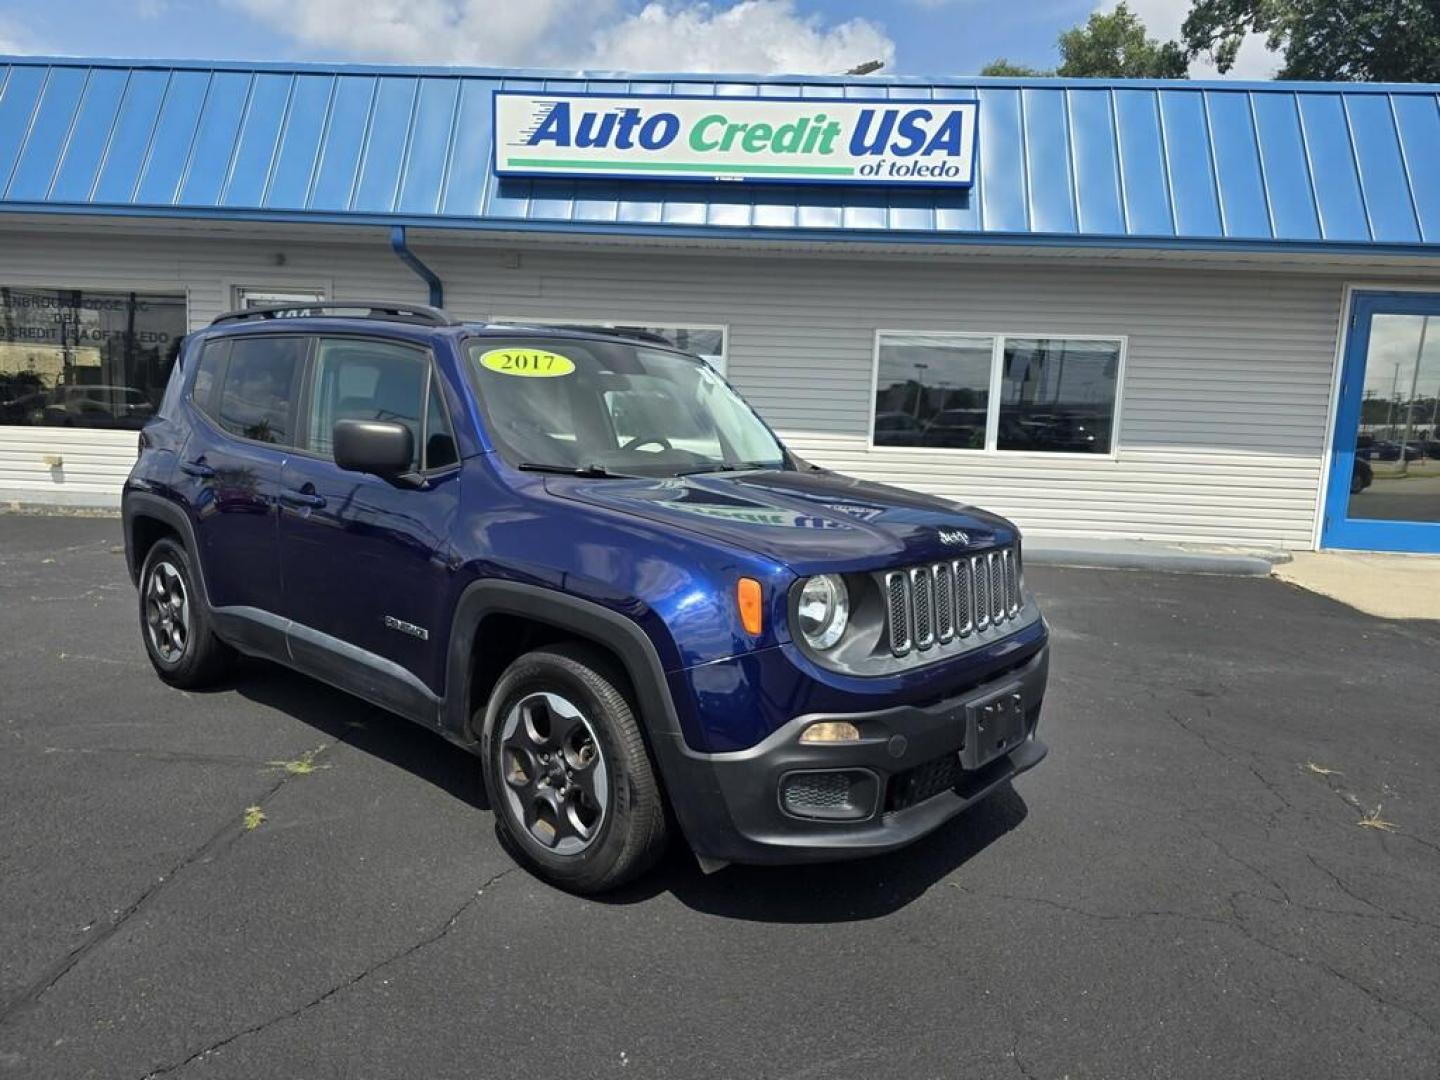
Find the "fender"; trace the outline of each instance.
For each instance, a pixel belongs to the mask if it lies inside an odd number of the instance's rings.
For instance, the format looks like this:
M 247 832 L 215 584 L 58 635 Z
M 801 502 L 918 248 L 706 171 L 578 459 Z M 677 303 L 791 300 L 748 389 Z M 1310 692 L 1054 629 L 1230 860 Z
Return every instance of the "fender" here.
M 482 755 L 500 703 L 492 699 L 485 704 L 480 730 L 475 730 L 467 713 L 472 652 L 477 629 L 487 614 L 510 614 L 543 622 L 600 644 L 616 654 L 626 671 L 637 699 L 642 728 L 681 831 L 696 850 L 710 850 L 709 833 L 717 827 L 711 808 L 724 805 L 718 782 L 704 755 L 697 754 L 687 748 L 659 654 L 649 636 L 632 620 L 602 605 L 542 587 L 491 578 L 472 583 L 461 595 L 452 623 L 443 720 L 448 738 Z
M 629 618 L 594 602 L 546 588 L 507 580 L 487 579 L 473 582 L 461 594 L 453 615 L 447 664 L 444 726 L 464 742 L 477 742 L 481 732 L 472 730 L 467 705 L 470 694 L 471 662 L 477 630 L 484 617 L 495 614 L 513 615 L 538 621 L 600 643 L 617 653 L 636 693 L 643 723 L 649 735 L 680 734 L 680 726 L 657 649 L 644 630 Z
M 192 568 L 198 580 L 205 603 L 211 606 L 200 549 L 188 514 L 174 502 L 159 495 L 129 487 L 122 500 L 122 524 L 127 565 L 133 584 L 138 585 L 141 568 L 135 549 L 135 518 L 151 517 L 173 528 L 180 536 L 191 556 Z

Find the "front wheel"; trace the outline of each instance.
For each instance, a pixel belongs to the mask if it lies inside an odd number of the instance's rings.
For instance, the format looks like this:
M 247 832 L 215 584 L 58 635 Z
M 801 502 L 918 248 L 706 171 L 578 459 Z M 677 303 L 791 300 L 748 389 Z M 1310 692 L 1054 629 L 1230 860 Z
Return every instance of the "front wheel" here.
M 560 644 L 529 653 L 512 662 L 495 687 L 484 737 L 484 763 L 498 832 L 509 851 L 537 875 L 566 890 L 584 894 L 603 892 L 638 877 L 661 856 L 667 839 L 663 800 L 634 712 L 622 688 L 625 682 L 605 655 L 582 644 Z

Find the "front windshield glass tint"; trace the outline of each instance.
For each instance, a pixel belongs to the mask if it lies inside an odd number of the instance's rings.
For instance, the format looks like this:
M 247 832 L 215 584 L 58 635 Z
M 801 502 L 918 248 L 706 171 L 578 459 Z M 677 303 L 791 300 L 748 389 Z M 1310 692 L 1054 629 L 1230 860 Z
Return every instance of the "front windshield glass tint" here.
M 513 464 L 662 476 L 740 466 L 785 468 L 784 450 L 744 401 L 702 362 L 693 357 L 623 341 L 495 337 L 468 342 L 469 372 L 478 390 L 488 429 L 503 455 Z

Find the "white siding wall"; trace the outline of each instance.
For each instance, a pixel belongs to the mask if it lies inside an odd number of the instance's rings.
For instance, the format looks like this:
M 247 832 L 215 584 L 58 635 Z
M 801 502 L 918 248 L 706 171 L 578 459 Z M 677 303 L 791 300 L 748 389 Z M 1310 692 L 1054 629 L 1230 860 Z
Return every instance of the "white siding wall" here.
M 463 317 L 508 316 L 728 324 L 730 377 L 801 454 L 843 471 L 981 504 L 1013 517 L 1035 533 L 1311 546 L 1344 280 L 1335 274 L 1194 268 L 1173 264 L 1125 268 L 1101 260 L 881 259 L 624 252 L 490 249 L 452 245 L 420 251 L 446 282 L 449 309 Z M 1125 335 L 1129 347 L 1116 458 L 868 449 L 874 332 L 879 329 Z M 386 250 L 381 232 L 366 246 L 198 237 L 0 233 L 0 279 L 11 284 L 111 287 L 174 286 L 189 291 L 191 326 L 199 327 L 228 305 L 231 285 L 321 286 L 333 295 L 424 298 L 424 287 Z M 7 498 L 112 500 L 133 456 L 134 434 L 0 428 L 0 494 Z M 63 453 L 63 469 L 48 468 L 40 458 Z

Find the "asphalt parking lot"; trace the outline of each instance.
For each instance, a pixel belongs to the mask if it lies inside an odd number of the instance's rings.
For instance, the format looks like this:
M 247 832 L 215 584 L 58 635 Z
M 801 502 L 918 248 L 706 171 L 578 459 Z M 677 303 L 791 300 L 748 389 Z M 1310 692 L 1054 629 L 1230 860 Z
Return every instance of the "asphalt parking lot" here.
M 471 760 L 426 732 L 271 666 L 249 663 L 231 688 L 199 695 L 165 689 L 144 661 L 116 520 L 0 516 L 0 1076 L 35 1077 L 928 1077 L 1115 1078 L 1436 1077 L 1440 1053 L 1440 624 L 1382 622 L 1272 580 L 1045 569 L 1030 574 L 1055 629 L 1051 688 L 1043 723 L 1052 756 L 1009 790 L 910 850 L 869 862 L 796 870 L 733 869 L 705 878 L 680 851 L 640 886 L 601 901 L 567 897 L 518 872 L 496 842 Z

